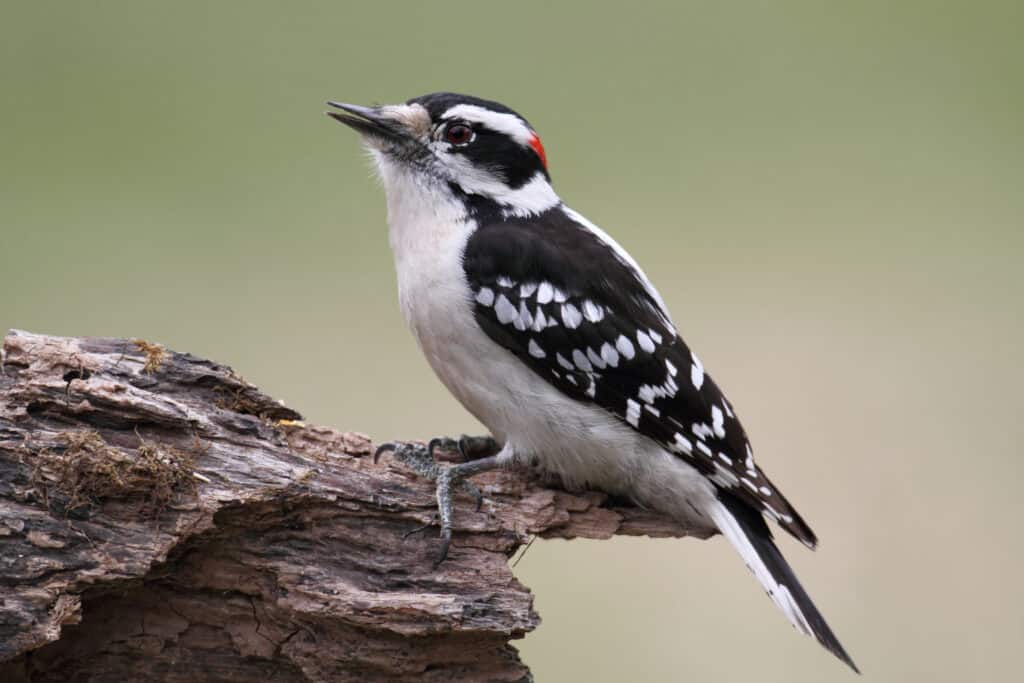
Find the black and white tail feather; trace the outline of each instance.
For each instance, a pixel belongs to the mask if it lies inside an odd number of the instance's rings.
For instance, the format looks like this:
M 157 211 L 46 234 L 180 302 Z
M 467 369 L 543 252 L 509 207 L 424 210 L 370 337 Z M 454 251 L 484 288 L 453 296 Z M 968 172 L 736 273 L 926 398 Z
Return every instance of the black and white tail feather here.
M 824 647 L 859 674 L 859 669 L 839 641 L 800 583 L 792 569 L 775 544 L 771 532 L 762 516 L 727 491 L 719 491 L 720 506 L 710 511 L 716 526 L 741 556 L 746 564 L 773 601 L 797 630 L 814 638 Z
M 378 166 L 388 199 L 390 241 L 395 254 L 403 313 L 441 381 L 504 443 L 495 465 L 500 466 L 502 454 L 531 456 L 554 470 L 572 468 L 577 483 L 602 483 L 609 489 L 672 514 L 697 514 L 694 524 L 713 525 L 730 541 L 788 621 L 858 671 L 774 544 L 766 517 L 812 549 L 817 543 L 813 531 L 756 463 L 748 438 L 730 402 L 680 336 L 660 295 L 631 256 L 600 228 L 563 204 L 551 185 L 545 152 L 535 131 L 519 114 L 498 103 L 453 93 L 433 93 L 396 105 L 369 107 L 335 103 L 331 116 L 361 133 Z

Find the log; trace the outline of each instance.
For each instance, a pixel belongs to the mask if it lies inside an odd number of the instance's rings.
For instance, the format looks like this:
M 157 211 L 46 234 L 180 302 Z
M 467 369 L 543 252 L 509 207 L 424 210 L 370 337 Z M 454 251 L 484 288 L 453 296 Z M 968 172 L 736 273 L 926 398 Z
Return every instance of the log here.
M 226 366 L 138 339 L 66 338 L 12 331 L 5 337 L 0 362 L 0 680 L 7 681 L 368 681 L 524 681 L 531 677 L 511 643 L 539 625 L 529 589 L 514 578 L 508 559 L 532 537 L 605 539 L 615 534 L 683 537 L 694 533 L 667 519 L 594 492 L 569 492 L 520 471 L 493 472 L 474 478 L 486 498 L 480 511 L 466 493 L 456 494 L 454 541 L 448 559 L 435 569 L 431 563 L 438 546 L 433 485 L 387 455 L 374 464 L 372 443 L 365 435 L 305 424 L 300 414 L 264 394 Z

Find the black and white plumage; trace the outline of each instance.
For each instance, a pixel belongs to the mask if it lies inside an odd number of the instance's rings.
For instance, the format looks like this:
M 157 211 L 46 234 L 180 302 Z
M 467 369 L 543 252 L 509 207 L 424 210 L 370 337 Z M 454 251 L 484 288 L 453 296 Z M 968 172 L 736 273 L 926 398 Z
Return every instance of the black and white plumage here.
M 502 104 L 440 92 L 397 105 L 369 108 L 340 104 L 332 116 L 361 132 L 376 162 L 387 194 L 389 238 L 395 257 L 402 311 L 433 369 L 452 393 L 490 430 L 502 448 L 492 462 L 474 465 L 465 475 L 490 467 L 529 461 L 560 477 L 566 485 L 596 487 L 668 514 L 693 527 L 720 531 L 734 546 L 770 596 L 797 629 L 812 636 L 857 670 L 775 546 L 764 515 L 813 549 L 817 540 L 810 528 L 754 462 L 749 442 L 732 406 L 679 335 L 662 299 L 638 265 L 609 235 L 563 204 L 551 186 L 543 145 L 526 120 Z M 438 481 L 444 528 L 451 534 Z
M 656 295 L 646 287 L 645 278 L 578 214 L 559 206 L 534 217 L 506 219 L 481 225 L 468 240 L 463 263 L 474 296 L 476 320 L 488 335 L 569 396 L 601 406 L 681 458 L 717 484 L 776 521 L 810 548 L 816 544 L 814 534 L 754 463 L 749 441 L 729 402 L 679 336 Z

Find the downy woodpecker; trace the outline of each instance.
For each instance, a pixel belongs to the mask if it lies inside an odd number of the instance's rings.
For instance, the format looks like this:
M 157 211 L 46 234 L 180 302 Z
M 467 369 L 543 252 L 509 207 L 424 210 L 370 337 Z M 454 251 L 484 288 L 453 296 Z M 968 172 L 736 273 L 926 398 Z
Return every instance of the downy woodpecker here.
M 754 461 L 750 444 L 733 407 L 680 336 L 662 298 L 639 266 L 608 234 L 563 203 L 552 187 L 545 151 L 536 132 L 523 117 L 500 103 L 452 93 L 433 93 L 396 105 L 368 107 L 332 102 L 330 116 L 359 132 L 374 161 L 385 188 L 390 245 L 394 253 L 401 311 L 433 370 L 453 395 L 491 432 L 498 449 L 494 455 L 446 467 L 424 460 L 426 453 L 406 444 L 385 444 L 436 481 L 445 559 L 451 537 L 451 487 L 457 483 L 479 496 L 467 477 L 493 468 L 530 463 L 570 487 L 594 487 L 671 516 L 689 527 L 723 533 L 788 620 L 856 670 L 853 663 L 775 545 L 765 516 L 812 549 L 817 537 Z

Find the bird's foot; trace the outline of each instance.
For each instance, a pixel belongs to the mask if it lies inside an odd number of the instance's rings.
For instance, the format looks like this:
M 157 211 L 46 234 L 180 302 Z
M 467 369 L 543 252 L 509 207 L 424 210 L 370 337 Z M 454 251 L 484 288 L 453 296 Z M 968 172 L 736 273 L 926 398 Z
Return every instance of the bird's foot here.
M 427 446 L 418 443 L 402 442 L 390 442 L 380 445 L 374 455 L 375 463 L 384 452 L 391 452 L 396 459 L 408 466 L 420 475 L 436 483 L 435 492 L 438 504 L 441 544 L 438 555 L 433 564 L 435 569 L 446 558 L 451 544 L 453 507 L 452 490 L 456 484 L 475 499 L 477 512 L 481 509 L 483 497 L 480 491 L 467 477 L 499 467 L 496 442 L 489 437 L 463 437 L 458 440 L 447 438 L 432 439 Z M 434 450 L 439 448 L 458 452 L 467 462 L 451 465 L 443 465 L 434 459 Z M 482 457 L 477 454 L 475 459 L 471 459 L 470 453 L 479 454 L 482 450 L 493 454 Z
M 387 442 L 378 447 L 374 455 L 375 464 L 381 455 L 388 452 L 392 453 L 394 458 L 409 467 L 421 476 L 437 483 L 441 478 L 441 473 L 448 469 L 453 469 L 455 466 L 444 466 L 435 460 L 434 453 L 435 449 L 440 448 L 447 450 L 451 444 L 451 450 L 462 453 L 460 443 L 466 438 L 490 438 L 488 437 L 463 437 L 457 440 L 446 437 L 431 439 L 427 446 L 416 442 Z M 477 511 L 481 508 L 483 497 L 478 488 L 468 480 L 459 478 L 458 482 L 461 488 L 475 499 Z

